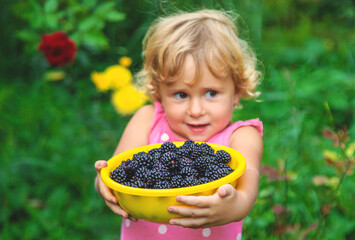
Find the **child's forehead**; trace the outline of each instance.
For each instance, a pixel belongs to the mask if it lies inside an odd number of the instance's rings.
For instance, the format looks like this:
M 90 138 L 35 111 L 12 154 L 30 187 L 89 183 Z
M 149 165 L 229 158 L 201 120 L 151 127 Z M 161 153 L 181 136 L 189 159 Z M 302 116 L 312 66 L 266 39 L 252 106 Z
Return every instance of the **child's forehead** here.
M 212 64 L 205 60 L 207 59 L 193 57 L 190 53 L 183 60 L 179 70 L 175 75 L 163 80 L 168 86 L 172 85 L 178 81 L 184 82 L 189 85 L 193 85 L 199 82 L 200 78 L 209 77 L 213 76 L 214 78 L 223 79 L 229 75 L 228 67 L 216 61 Z
M 195 75 L 191 75 L 187 74 L 188 75 L 180 74 L 180 75 L 173 78 L 167 79 L 165 81 L 161 81 L 161 84 L 166 87 L 171 88 L 177 89 L 181 88 L 182 89 L 187 87 L 188 88 L 202 87 L 203 88 L 218 88 L 223 86 L 227 80 L 228 76 L 224 76 L 222 77 L 213 75 L 211 72 L 206 72 L 207 70 L 203 71 L 202 70 L 202 74 Z

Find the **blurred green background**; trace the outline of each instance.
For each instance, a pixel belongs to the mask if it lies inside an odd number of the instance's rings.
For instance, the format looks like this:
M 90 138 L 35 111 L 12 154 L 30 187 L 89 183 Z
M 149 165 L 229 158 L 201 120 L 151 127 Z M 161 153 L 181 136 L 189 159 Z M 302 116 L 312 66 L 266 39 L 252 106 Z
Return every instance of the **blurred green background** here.
M 130 56 L 134 62 L 129 69 L 135 74 L 141 67 L 141 41 L 152 19 L 178 9 L 188 11 L 204 8 L 232 10 L 240 15 L 238 23 L 242 38 L 246 39 L 256 51 L 264 77 L 259 89 L 262 93 L 259 101 L 243 101 L 243 108 L 235 111 L 234 120 L 260 117 L 264 124 L 264 142 L 263 171 L 257 203 L 245 221 L 242 239 L 355 239 L 355 221 L 353 207 L 355 201 L 354 178 L 355 122 L 355 1 L 311 0 L 201 1 L 197 1 L 49 0 L 4 0 L 0 8 L 1 27 L 0 50 L 0 208 L 0 239 L 119 239 L 121 219 L 109 210 L 94 189 L 94 162 L 99 159 L 110 159 L 129 117 L 117 114 L 110 101 L 110 96 L 97 91 L 90 78 L 92 71 L 101 71 L 117 62 L 120 56 Z M 46 81 L 43 74 L 51 68 L 37 48 L 41 35 L 63 30 L 76 40 L 78 51 L 75 62 L 64 68 L 67 75 L 64 80 L 56 82 Z

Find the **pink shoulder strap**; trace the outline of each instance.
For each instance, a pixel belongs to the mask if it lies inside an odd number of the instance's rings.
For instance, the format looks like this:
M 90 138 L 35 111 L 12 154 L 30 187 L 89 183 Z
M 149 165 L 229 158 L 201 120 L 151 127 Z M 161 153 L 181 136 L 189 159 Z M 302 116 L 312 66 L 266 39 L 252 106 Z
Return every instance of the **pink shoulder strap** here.
M 263 125 L 261 121 L 257 118 L 258 119 L 252 119 L 244 121 L 238 121 L 234 123 L 228 127 L 223 131 L 217 134 L 211 138 L 208 142 L 213 143 L 219 144 L 227 146 L 229 145 L 229 140 L 234 131 L 235 131 L 239 128 L 245 126 L 252 126 L 256 128 L 261 136 L 263 136 Z

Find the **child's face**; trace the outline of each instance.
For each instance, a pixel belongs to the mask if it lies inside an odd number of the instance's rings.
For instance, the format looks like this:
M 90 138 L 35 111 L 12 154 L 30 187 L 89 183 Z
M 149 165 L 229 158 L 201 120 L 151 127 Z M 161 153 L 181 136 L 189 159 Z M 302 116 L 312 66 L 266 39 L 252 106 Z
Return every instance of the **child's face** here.
M 159 89 L 162 104 L 164 107 L 168 124 L 173 131 L 178 137 L 186 140 L 201 141 L 206 141 L 213 136 L 227 127 L 231 120 L 233 108 L 239 101 L 239 96 L 236 94 L 233 80 L 230 76 L 222 79 L 215 77 L 204 64 L 201 70 L 201 77 L 193 86 L 186 83 L 192 81 L 195 75 L 196 68 L 191 56 L 187 56 L 180 76 L 172 83 L 161 83 Z

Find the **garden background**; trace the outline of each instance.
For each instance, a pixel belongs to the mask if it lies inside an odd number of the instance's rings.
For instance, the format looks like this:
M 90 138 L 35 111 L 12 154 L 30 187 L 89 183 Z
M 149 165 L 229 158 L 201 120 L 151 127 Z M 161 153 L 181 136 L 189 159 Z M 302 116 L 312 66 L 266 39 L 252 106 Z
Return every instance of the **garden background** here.
M 242 37 L 248 40 L 257 53 L 264 77 L 259 89 L 262 93 L 259 101 L 245 101 L 242 108 L 235 111 L 234 120 L 260 117 L 264 124 L 264 145 L 263 168 L 258 199 L 250 215 L 245 219 L 243 239 L 355 239 L 354 203 L 355 199 L 354 178 L 355 124 L 355 1 L 312 0 L 200 1 L 195 1 L 51 0 L 4 0 L 0 8 L 1 27 L 0 50 L 0 208 L 0 239 L 119 239 L 121 219 L 107 208 L 94 189 L 94 162 L 99 159 L 110 159 L 130 115 L 123 114 L 112 104 L 113 90 L 100 91 L 94 83 L 95 73 L 102 73 L 110 66 L 116 66 L 121 57 L 128 56 L 119 64 L 134 75 L 142 66 L 141 45 L 143 36 L 153 19 L 175 9 L 190 10 L 204 7 L 229 10 L 239 13 L 241 17 L 238 22 Z M 58 67 L 51 66 L 38 48 L 43 34 L 51 34 L 56 31 L 65 31 L 75 42 L 77 50 L 74 60 Z

